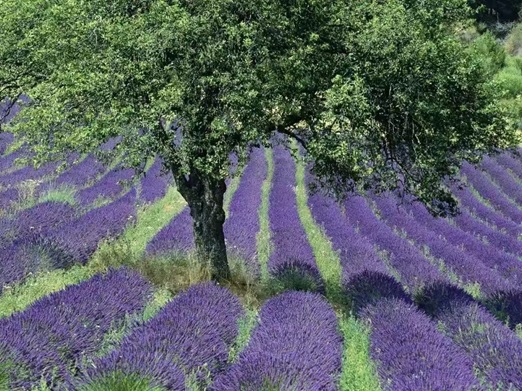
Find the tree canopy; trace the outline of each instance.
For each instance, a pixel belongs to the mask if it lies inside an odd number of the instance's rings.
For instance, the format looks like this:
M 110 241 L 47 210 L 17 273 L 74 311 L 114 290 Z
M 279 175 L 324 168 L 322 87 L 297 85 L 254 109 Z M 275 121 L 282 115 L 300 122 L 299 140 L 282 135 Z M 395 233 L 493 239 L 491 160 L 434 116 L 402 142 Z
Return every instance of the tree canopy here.
M 323 187 L 340 196 L 350 189 L 398 189 L 412 194 L 437 211 L 436 199 L 451 207 L 456 204 L 440 180 L 456 174 L 463 158 L 475 162 L 485 152 L 517 143 L 517 131 L 498 102 L 500 94 L 478 56 L 453 35 L 455 23 L 465 23 L 471 14 L 465 0 L 388 0 L 338 1 L 296 0 L 34 0 L 28 1 L 4 0 L 0 8 L 0 89 L 2 96 L 15 98 L 23 92 L 31 98 L 11 128 L 33 144 L 37 159 L 57 159 L 70 150 L 88 152 L 112 136 L 124 136 L 118 149 L 126 163 L 138 166 L 148 157 L 161 155 L 192 211 L 198 253 L 212 261 L 217 278 L 229 275 L 222 226 L 224 219 L 222 203 L 231 152 L 245 162 L 250 146 L 268 144 L 277 131 L 302 144 Z

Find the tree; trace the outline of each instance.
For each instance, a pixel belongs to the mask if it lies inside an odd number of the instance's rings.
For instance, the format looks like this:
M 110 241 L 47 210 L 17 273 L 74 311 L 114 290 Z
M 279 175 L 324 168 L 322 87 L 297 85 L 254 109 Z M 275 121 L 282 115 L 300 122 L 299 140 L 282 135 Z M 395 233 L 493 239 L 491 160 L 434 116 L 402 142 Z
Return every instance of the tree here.
M 454 200 L 440 183 L 447 176 L 454 176 L 463 158 L 476 161 L 483 152 L 515 144 L 516 131 L 496 103 L 498 95 L 479 59 L 452 35 L 453 26 L 470 16 L 465 0 L 365 0 L 361 1 L 271 0 L 34 0 L 27 2 L 4 0 L 0 8 L 0 85 L 12 84 L 32 98 L 12 127 L 32 144 L 38 160 L 57 159 L 69 150 L 88 152 L 111 136 L 123 135 L 119 150 L 128 164 L 140 165 L 144 159 L 158 154 L 164 159 L 192 213 L 197 253 L 212 264 L 214 278 L 228 278 L 229 274 L 223 231 L 225 179 L 229 174 L 229 155 L 234 152 L 244 164 L 250 146 L 268 143 L 276 131 L 300 142 L 322 186 L 338 196 L 351 189 L 397 189 L 412 194 L 436 211 L 440 204 L 454 206 Z

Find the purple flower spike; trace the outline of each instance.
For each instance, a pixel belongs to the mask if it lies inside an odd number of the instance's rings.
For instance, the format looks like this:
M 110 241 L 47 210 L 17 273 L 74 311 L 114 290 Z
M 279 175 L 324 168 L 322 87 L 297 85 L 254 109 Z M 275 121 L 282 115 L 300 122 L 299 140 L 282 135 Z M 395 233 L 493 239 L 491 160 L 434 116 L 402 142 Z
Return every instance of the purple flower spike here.
M 450 337 L 456 344 L 463 349 L 472 360 L 480 375 L 490 385 L 489 389 L 518 390 L 522 388 L 522 341 L 515 333 L 492 316 L 485 308 L 454 288 L 439 285 L 427 290 L 423 295 L 422 306 L 429 309 L 433 314 L 433 319 L 443 325 L 444 333 Z
M 211 283 L 206 283 L 191 287 L 185 292 L 180 294 L 171 302 L 161 310 L 159 314 L 143 326 L 136 329 L 122 341 L 120 348 L 106 357 L 96 360 L 92 367 L 83 369 L 84 375 L 79 381 L 83 384 L 106 375 L 115 370 L 144 375 L 149 373 L 151 381 L 166 387 L 172 383 L 179 384 L 179 374 L 181 369 L 186 375 L 196 373 L 196 378 L 202 380 L 208 375 L 212 376 L 217 374 L 225 368 L 228 358 L 228 352 L 238 333 L 238 319 L 245 314 L 239 301 L 230 291 Z
M 345 293 L 350 303 L 353 310 L 357 314 L 368 305 L 374 305 L 383 298 L 395 298 L 403 301 L 407 303 L 412 303 L 410 298 L 399 283 L 393 277 L 383 274 L 370 271 L 365 271 L 352 277 L 344 286 Z
M 266 302 L 260 313 L 260 323 L 254 330 L 248 346 L 240 355 L 238 362 L 216 379 L 211 387 L 212 391 L 233 391 L 240 390 L 251 391 L 269 389 L 311 391 L 316 390 L 336 390 L 336 383 L 341 369 L 342 339 L 337 329 L 337 320 L 333 309 L 320 295 L 308 292 L 297 292 L 293 291 L 282 294 Z
M 183 211 L 172 219 L 170 223 L 160 230 L 148 244 L 146 248 L 146 254 L 152 256 L 156 256 L 168 254 L 170 252 L 187 252 L 191 250 L 195 247 L 194 241 L 192 217 L 190 215 L 190 209 L 187 206 Z
M 67 224 L 49 232 L 42 236 L 42 241 L 45 247 L 49 251 L 55 267 L 60 268 L 66 267 L 74 263 L 85 263 L 94 252 L 102 240 L 120 235 L 128 224 L 133 221 L 136 215 L 135 200 L 136 202 L 136 191 L 133 189 L 123 197 L 109 204 L 99 208 L 94 209 Z
M 426 390 L 449 391 L 467 391 L 477 389 L 478 384 L 473 372 L 473 363 L 467 355 L 447 337 L 441 334 L 427 316 L 420 312 L 413 305 L 405 303 L 402 299 L 381 299 L 376 305 L 368 306 L 362 311 L 361 316 L 371 327 L 370 342 L 370 353 L 372 358 L 377 364 L 377 369 L 383 388 L 392 391 L 411 391 Z
M 401 277 L 401 283 L 407 286 L 410 292 L 414 292 L 427 284 L 437 281 L 447 281 L 447 279 L 436 267 L 432 265 L 420 251 L 405 239 L 397 235 L 385 222 L 380 220 L 376 217 L 364 198 L 359 196 L 354 196 L 349 198 L 345 203 L 347 217 L 352 224 L 358 227 L 361 233 L 371 240 L 380 248 L 389 253 L 389 261 L 392 267 L 397 270 Z
M 307 237 L 298 215 L 294 188 L 296 184 L 295 171 L 295 163 L 290 153 L 280 146 L 275 146 L 274 151 L 274 172 L 272 189 L 269 199 L 270 205 L 269 212 L 270 226 L 274 248 L 268 263 L 269 272 L 277 278 L 279 276 L 302 275 L 314 282 L 313 286 L 323 289 L 323 282 L 316 264 L 312 248 L 308 242 Z
M 258 212 L 261 202 L 261 188 L 267 174 L 267 166 L 264 154 L 264 149 L 254 148 L 251 153 L 249 162 L 242 175 L 240 184 L 232 199 L 230 206 L 230 213 L 224 225 L 224 232 L 227 243 L 227 250 L 232 254 L 237 255 L 244 259 L 250 270 L 257 275 L 259 272 L 259 265 L 256 256 L 257 251 L 256 242 L 256 236 L 260 228 L 260 224 L 258 216 Z
M 482 197 L 489 201 L 493 206 L 493 207 L 507 218 L 518 224 L 522 223 L 522 210 L 520 209 L 505 196 L 502 192 L 485 174 L 468 163 L 464 161 L 461 171 L 466 177 L 469 183 L 480 193 Z
M 82 205 L 86 206 L 92 203 L 101 197 L 111 199 L 117 197 L 123 190 L 122 182 L 130 181 L 136 172 L 131 168 L 123 169 L 117 167 L 104 176 L 101 180 L 91 187 L 81 190 L 78 194 L 78 199 Z
M 22 312 L 0 320 L 0 333 L 2 344 L 0 344 L 0 368 L 5 365 L 13 365 L 9 381 L 10 389 L 30 389 L 39 385 L 41 377 L 54 389 L 59 389 L 58 385 L 69 379 L 71 371 L 74 372 L 82 360 L 95 354 L 101 347 L 104 335 L 112 328 L 121 325 L 125 318 L 142 311 L 152 291 L 151 286 L 138 274 L 122 268 L 103 275 L 97 275 L 91 279 L 52 294 L 39 300 Z
M 146 173 L 144 178 L 141 181 L 141 185 L 140 200 L 146 203 L 151 203 L 165 196 L 168 186 L 172 179 L 171 174 L 162 174 L 162 163 L 161 159 L 157 158 L 154 163 Z

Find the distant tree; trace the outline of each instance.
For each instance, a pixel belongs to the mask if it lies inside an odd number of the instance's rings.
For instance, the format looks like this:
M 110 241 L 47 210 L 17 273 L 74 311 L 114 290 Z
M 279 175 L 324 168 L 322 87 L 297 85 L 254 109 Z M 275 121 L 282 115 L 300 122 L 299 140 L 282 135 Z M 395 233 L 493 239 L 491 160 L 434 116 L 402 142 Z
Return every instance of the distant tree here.
M 276 131 L 302 144 L 323 187 L 340 196 L 350 189 L 399 189 L 412 194 L 436 211 L 439 203 L 455 206 L 454 200 L 441 183 L 441 179 L 456 174 L 462 159 L 476 160 L 486 151 L 515 144 L 516 131 L 497 104 L 497 93 L 479 59 L 453 36 L 453 26 L 471 16 L 465 0 L 329 0 L 87 0 L 3 0 L 0 6 L 0 87 L 3 95 L 26 93 L 32 98 L 10 129 L 25 136 L 41 160 L 58 158 L 68 151 L 89 151 L 112 136 L 123 135 L 119 149 L 126 163 L 138 166 L 156 153 L 161 156 L 190 208 L 193 219 L 197 254 L 211 263 L 215 279 L 228 278 L 229 272 L 223 231 L 225 180 L 229 174 L 229 155 L 234 152 L 244 164 L 250 146 L 267 144 Z

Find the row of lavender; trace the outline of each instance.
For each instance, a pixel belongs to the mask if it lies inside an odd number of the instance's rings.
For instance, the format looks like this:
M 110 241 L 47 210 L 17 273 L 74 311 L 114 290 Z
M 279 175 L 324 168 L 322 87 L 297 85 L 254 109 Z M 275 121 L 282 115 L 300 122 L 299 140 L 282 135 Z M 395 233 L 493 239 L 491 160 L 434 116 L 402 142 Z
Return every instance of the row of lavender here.
M 381 381 L 385 388 L 405 390 L 422 389 L 466 390 L 471 389 L 519 389 L 522 385 L 522 343 L 515 333 L 496 319 L 487 309 L 507 320 L 512 327 L 521 322 L 520 261 L 514 254 L 518 253 L 518 244 L 509 234 L 494 230 L 481 220 L 473 220 L 466 212 L 458 217 L 455 226 L 443 219 L 433 219 L 422 206 L 413 204 L 404 208 L 398 206 L 399 200 L 391 196 L 364 198 L 358 196 L 349 198 L 343 206 L 344 211 L 332 201 L 317 194 L 309 197 L 309 205 L 317 222 L 321 224 L 337 250 L 343 267 L 343 284 L 354 311 L 371 325 L 372 357 L 376 360 Z M 478 228 L 505 240 L 487 245 L 475 236 Z M 456 286 L 466 287 L 474 283 L 480 283 L 480 304 Z M 414 296 L 426 314 L 421 313 L 411 303 Z M 444 326 L 442 334 L 426 315 Z
M 122 170 L 117 167 L 109 171 L 92 156 L 88 156 L 69 169 L 37 187 L 37 193 L 42 193 L 57 186 L 67 186 L 80 189 L 77 193 L 78 204 L 74 206 L 59 202 L 45 202 L 0 219 L 0 293 L 5 286 L 22 280 L 31 273 L 51 268 L 63 268 L 75 263 L 85 263 L 103 239 L 120 235 L 128 224 L 132 222 L 136 215 L 136 206 L 141 203 L 150 203 L 164 196 L 170 181 L 169 177 L 161 174 L 161 162 L 158 158 L 138 184 L 126 191 L 122 180 L 130 180 L 134 170 Z M 90 206 L 99 196 L 113 201 L 100 207 Z M 137 189 L 141 190 L 137 198 Z
M 198 384 L 213 390 L 264 389 L 335 390 L 341 367 L 342 339 L 337 329 L 337 319 L 331 306 L 320 295 L 303 292 L 288 292 L 267 301 L 261 310 L 257 327 L 253 331 L 248 345 L 234 364 L 229 361 L 229 352 L 238 335 L 238 322 L 245 313 L 238 299 L 227 290 L 212 284 L 194 286 L 171 301 L 151 321 L 143 322 L 138 319 L 150 297 L 151 287 L 138 275 L 124 269 L 101 275 L 40 300 L 24 311 L 0 321 L 0 334 L 5 337 L 0 344 L 0 370 L 7 374 L 5 386 L 11 389 L 28 389 L 44 384 L 51 389 L 80 389 L 97 383 L 100 388 L 113 376 L 137 376 L 147 381 L 150 388 L 159 387 L 170 390 L 184 390 L 187 384 Z M 127 334 L 114 350 L 103 356 L 98 355 L 106 343 L 104 335 L 127 322 Z

